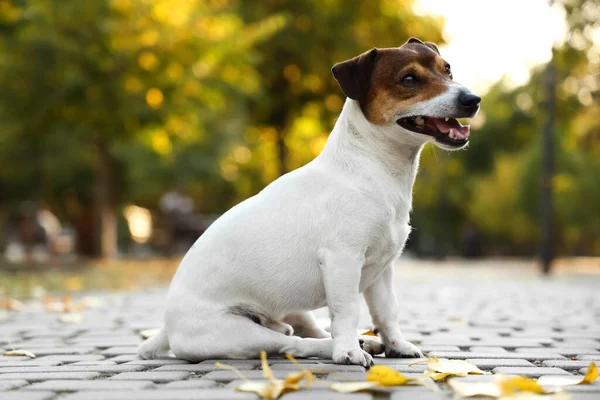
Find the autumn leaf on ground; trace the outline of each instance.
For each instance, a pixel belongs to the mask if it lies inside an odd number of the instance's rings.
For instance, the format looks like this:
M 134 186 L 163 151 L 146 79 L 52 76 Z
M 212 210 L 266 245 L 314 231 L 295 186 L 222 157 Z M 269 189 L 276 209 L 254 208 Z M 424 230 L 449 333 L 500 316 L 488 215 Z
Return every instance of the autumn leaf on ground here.
M 72 313 L 67 313 L 60 315 L 57 319 L 58 322 L 66 324 L 80 324 L 83 320 L 83 314 L 79 313 L 74 313 L 70 312 Z
M 544 386 L 566 386 L 584 384 L 590 384 L 594 382 L 598 377 L 599 373 L 598 368 L 594 362 L 591 362 L 584 377 L 576 376 L 561 376 L 557 375 L 553 376 L 544 376 L 540 377 L 537 381 L 538 384 Z
M 560 392 L 549 394 L 540 394 L 529 392 L 521 392 L 510 396 L 503 396 L 498 398 L 497 400 L 571 400 L 572 398 L 571 394 L 566 392 Z
M 2 354 L 5 356 L 25 356 L 35 360 L 36 356 L 34 353 L 28 351 L 22 350 L 13 350 L 15 349 L 8 351 Z
M 2 308 L 9 311 L 15 311 L 19 312 L 23 310 L 23 305 L 20 301 L 13 299 L 7 299 L 4 303 Z
M 441 373 L 447 373 L 452 375 L 461 376 L 465 376 L 469 374 L 489 374 L 489 372 L 485 372 L 481 370 L 476 366 L 463 360 L 459 360 L 439 359 L 435 357 L 430 357 L 427 361 L 427 366 L 432 370 Z
M 256 393 L 264 399 L 272 400 L 277 399 L 283 394 L 292 391 L 296 391 L 301 389 L 301 380 L 306 379 L 305 388 L 309 388 L 315 380 L 314 375 L 309 371 L 301 367 L 302 371 L 289 374 L 285 380 L 275 379 L 268 364 L 265 351 L 261 351 L 260 357 L 264 376 L 267 382 L 254 382 L 247 379 L 239 370 L 234 367 L 225 365 L 217 362 L 215 365 L 219 368 L 223 368 L 233 371 L 245 381 L 242 385 L 236 388 L 236 391 Z M 286 357 L 298 365 L 297 361 L 290 355 L 286 353 Z
M 492 397 L 496 398 L 502 395 L 501 389 L 496 382 L 491 381 L 489 382 L 466 382 L 459 379 L 450 379 L 447 383 L 457 396 L 461 397 L 484 396 Z
M 367 391 L 372 390 L 377 388 L 377 382 L 340 382 L 332 384 L 328 386 L 335 391 L 342 393 L 354 393 L 362 391 Z
M 528 378 L 519 376 L 510 378 L 501 376 L 497 378 L 497 383 L 501 390 L 502 396 L 513 396 L 519 392 L 526 392 L 538 394 L 545 394 L 549 393 L 540 386 L 538 381 Z
M 376 365 L 371 367 L 367 374 L 366 380 L 369 382 L 374 382 L 382 386 L 399 386 L 404 385 L 408 383 L 415 383 L 417 379 L 407 377 L 396 371 L 391 368 L 384 365 Z

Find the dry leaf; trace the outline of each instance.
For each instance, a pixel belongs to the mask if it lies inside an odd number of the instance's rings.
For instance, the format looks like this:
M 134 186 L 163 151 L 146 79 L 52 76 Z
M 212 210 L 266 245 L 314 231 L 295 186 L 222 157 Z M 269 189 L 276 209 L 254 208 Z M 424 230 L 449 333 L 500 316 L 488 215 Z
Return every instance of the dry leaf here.
M 463 360 L 459 360 L 439 359 L 435 357 L 430 357 L 427 361 L 427 365 L 431 370 L 442 373 L 446 373 L 458 376 L 465 376 L 469 374 L 490 374 L 481 370 L 476 366 Z
M 3 308 L 9 311 L 14 311 L 19 312 L 23 310 L 23 305 L 20 301 L 13 299 L 6 299 L 5 304 L 4 303 Z
M 435 381 L 441 380 L 449 376 L 453 376 L 455 374 L 446 372 L 447 373 L 440 373 L 430 370 L 423 372 L 423 378 L 430 378 L 434 380 Z
M 404 385 L 410 382 L 416 381 L 416 379 L 407 377 L 396 371 L 391 368 L 384 365 L 376 365 L 371 367 L 367 374 L 366 380 L 369 382 L 375 382 L 382 386 L 399 386 Z
M 496 400 L 571 400 L 571 394 L 566 392 L 560 392 L 549 394 L 540 394 L 529 392 L 521 392 L 511 396 L 506 396 L 500 397 Z
M 457 396 L 464 397 L 479 396 L 500 397 L 502 394 L 501 388 L 498 386 L 497 382 L 489 381 L 491 382 L 468 382 L 462 381 L 458 379 L 450 379 L 447 383 L 452 389 Z
M 240 386 L 236 388 L 236 391 L 249 392 L 257 394 L 264 399 L 272 400 L 277 399 L 283 394 L 292 391 L 296 391 L 301 389 L 301 384 L 302 379 L 306 379 L 306 388 L 309 388 L 312 383 L 315 379 L 313 374 L 309 371 L 301 367 L 302 371 L 289 374 L 284 381 L 274 378 L 271 370 L 268 364 L 265 351 L 261 351 L 260 357 L 264 376 L 269 382 L 253 382 L 248 380 L 240 371 L 233 367 L 221 364 L 216 362 L 217 367 L 231 370 L 240 376 L 245 382 Z M 297 361 L 290 355 L 285 354 L 291 361 L 298 365 Z
M 152 329 L 142 330 L 138 332 L 143 339 L 147 339 L 151 337 L 157 335 L 160 330 L 160 328 L 155 328 L 157 329 Z
M 498 385 L 500 388 L 503 396 L 512 396 L 519 392 L 527 392 L 539 394 L 545 394 L 549 393 L 540 386 L 538 381 L 528 378 L 519 376 L 514 378 L 500 377 L 497 381 Z
M 360 334 L 362 336 L 373 336 L 377 337 L 378 336 L 373 330 L 369 330 Z
M 353 393 L 363 391 L 376 389 L 378 386 L 376 382 L 339 382 L 330 385 L 330 388 L 338 392 L 343 393 Z
M 582 384 L 591 384 L 597 379 L 598 375 L 598 369 L 595 363 L 591 362 L 589 366 L 585 376 L 583 378 L 579 376 L 562 376 L 558 375 L 552 376 L 543 376 L 538 379 L 537 382 L 539 385 L 548 386 L 566 386 Z
M 16 350 L 12 349 L 14 350 L 7 351 L 2 355 L 7 356 L 26 356 L 32 359 L 35 359 L 36 357 L 37 356 L 33 353 L 28 351 L 22 350 Z

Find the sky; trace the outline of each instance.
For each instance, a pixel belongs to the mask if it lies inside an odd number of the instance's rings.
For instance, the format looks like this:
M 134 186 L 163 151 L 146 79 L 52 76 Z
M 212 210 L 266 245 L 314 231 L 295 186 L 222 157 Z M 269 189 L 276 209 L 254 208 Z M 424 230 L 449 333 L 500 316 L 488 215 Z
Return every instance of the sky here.
M 526 83 L 529 77 L 529 70 L 533 67 L 550 60 L 553 43 L 560 44 L 565 40 L 567 33 L 564 10 L 556 6 L 551 8 L 547 0 L 418 0 L 413 11 L 421 15 L 436 14 L 445 18 L 444 37 L 448 43 L 440 48 L 442 56 L 451 64 L 455 80 L 465 85 L 480 94 L 484 94 L 492 84 L 501 79 L 503 75 L 507 76 L 509 85 L 516 86 Z

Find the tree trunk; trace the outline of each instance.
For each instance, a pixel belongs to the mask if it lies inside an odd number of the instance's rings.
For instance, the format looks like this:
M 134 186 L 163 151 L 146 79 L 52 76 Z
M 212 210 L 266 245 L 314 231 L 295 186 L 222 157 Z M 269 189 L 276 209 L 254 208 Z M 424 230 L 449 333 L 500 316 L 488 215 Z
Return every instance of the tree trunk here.
M 113 187 L 112 172 L 112 162 L 108 147 L 104 139 L 99 137 L 96 142 L 96 149 L 97 153 L 94 210 L 94 252 L 96 256 L 103 258 L 115 258 L 117 253 L 117 222 L 114 208 L 112 191 Z

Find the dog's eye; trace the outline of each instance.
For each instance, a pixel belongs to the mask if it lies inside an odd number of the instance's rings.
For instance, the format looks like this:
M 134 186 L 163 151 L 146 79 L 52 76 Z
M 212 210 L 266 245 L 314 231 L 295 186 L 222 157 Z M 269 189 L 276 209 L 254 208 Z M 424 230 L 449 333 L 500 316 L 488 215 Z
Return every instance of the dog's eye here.
M 418 84 L 418 80 L 416 76 L 412 74 L 407 74 L 401 79 L 401 83 L 406 86 L 415 86 Z
M 446 71 L 449 75 L 452 80 L 452 74 L 453 76 L 451 69 L 451 67 L 448 63 L 445 68 Z

